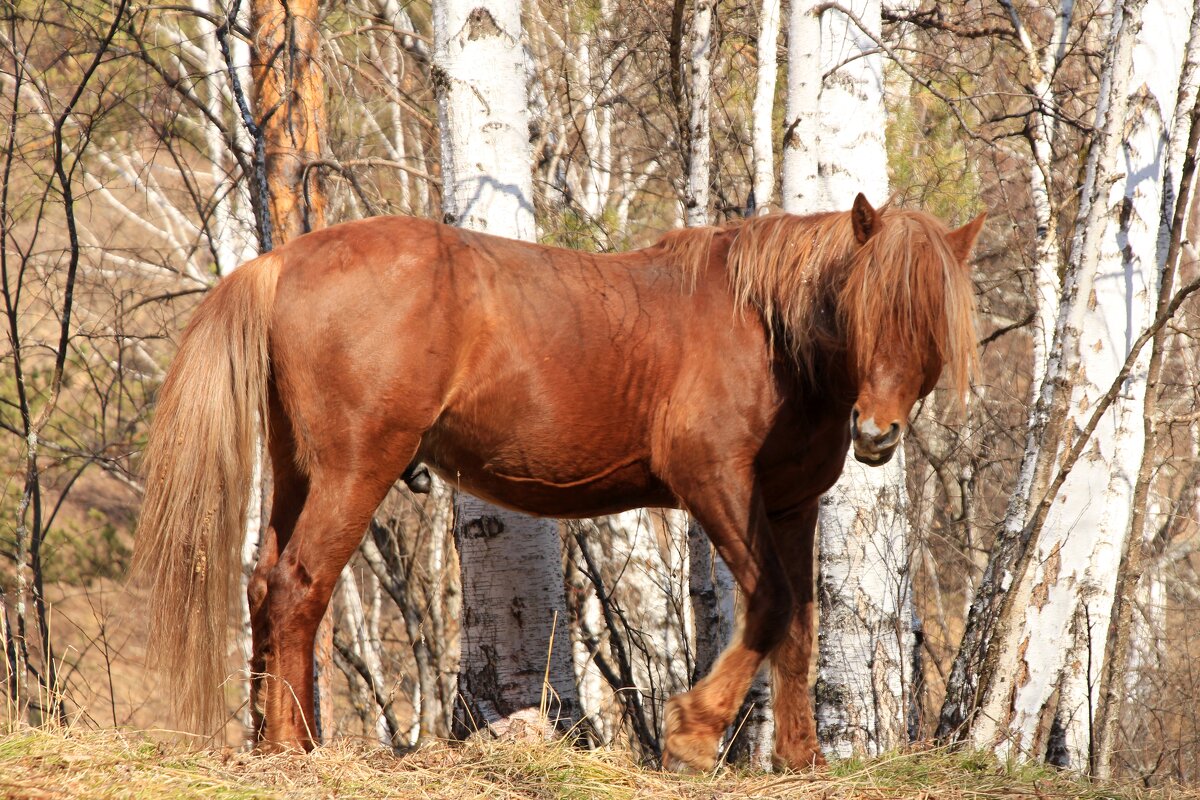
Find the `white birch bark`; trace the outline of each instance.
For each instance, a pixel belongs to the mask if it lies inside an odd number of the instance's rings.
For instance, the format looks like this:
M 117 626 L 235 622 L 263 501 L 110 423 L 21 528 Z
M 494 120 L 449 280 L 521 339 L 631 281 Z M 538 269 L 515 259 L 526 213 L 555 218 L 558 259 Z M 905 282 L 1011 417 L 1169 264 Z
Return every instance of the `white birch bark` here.
M 753 157 L 754 169 L 753 190 L 757 209 L 760 214 L 768 212 L 775 191 L 774 134 L 773 122 L 777 79 L 777 42 L 780 24 L 780 0 L 762 0 L 757 51 L 758 65 L 756 92 L 752 108 L 753 124 Z
M 772 688 L 769 669 L 763 668 L 755 677 L 743 702 L 742 710 L 730 734 L 735 737 L 726 760 L 737 762 L 744 760 L 750 768 L 769 773 L 774 770 L 773 754 L 775 737 L 775 721 L 772 703 Z
M 1097 120 L 1096 156 L 1089 165 L 1068 276 L 1060 310 L 1054 356 L 1046 371 L 1048 384 L 1059 368 L 1070 379 L 1066 431 L 1079 431 L 1125 361 L 1130 345 L 1153 317 L 1159 270 L 1156 250 L 1170 130 L 1190 11 L 1186 2 L 1150 2 L 1126 2 L 1116 7 Z M 1031 568 L 1017 586 L 1016 608 L 1024 610 L 1024 621 L 1003 632 L 999 662 L 973 737 L 977 745 L 991 745 L 999 754 L 1040 757 L 1045 748 L 1044 724 L 1053 692 L 1059 691 L 1057 711 L 1071 765 L 1082 770 L 1089 764 L 1105 642 L 1120 555 L 1129 530 L 1133 491 L 1145 441 L 1142 420 L 1147 350 L 1056 496 L 1038 535 Z
M 532 199 L 532 158 L 528 144 L 527 69 L 521 41 L 520 4 L 511 0 L 441 0 L 433 6 L 435 40 L 433 80 L 437 91 L 441 136 L 442 170 L 445 177 L 443 209 L 448 221 L 476 230 L 530 241 L 536 235 Z
M 1180 74 L 1177 97 L 1167 151 L 1163 187 L 1163 213 L 1158 233 L 1157 254 L 1160 267 L 1165 264 L 1171 236 L 1172 219 L 1170 209 L 1174 209 L 1181 188 L 1179 184 L 1190 128 L 1190 111 L 1194 107 L 1200 86 L 1200 14 L 1193 10 L 1183 65 Z
M 213 199 L 209 236 L 216 256 L 218 274 L 223 274 L 257 255 L 251 215 L 237 213 L 239 205 L 247 211 L 249 207 L 245 186 L 237 187 L 233 178 L 235 172 L 233 159 L 221 130 L 207 118 L 203 123 L 206 156 L 209 160 Z M 216 26 L 201 18 L 198 23 L 203 32 L 200 43 L 204 53 L 204 69 L 208 78 L 204 86 L 204 98 L 209 111 L 216 119 L 229 120 L 237 142 L 245 143 L 247 137 L 239 120 L 225 61 L 215 34 Z M 240 38 L 230 36 L 229 41 L 231 57 L 235 70 L 241 71 L 240 79 L 245 80 L 249 69 L 249 48 Z M 211 0 L 193 0 L 192 6 L 201 13 L 214 13 Z M 247 103 L 253 102 L 247 93 Z
M 874 755 L 906 742 L 906 696 L 911 683 L 912 615 L 908 575 L 907 504 L 902 451 L 885 467 L 865 467 L 848 455 L 841 479 L 820 502 L 820 630 L 816 705 L 818 736 L 827 755 L 844 758 L 856 754 Z M 859 191 L 881 203 L 888 191 L 882 60 L 870 38 L 842 13 L 832 9 L 814 18 L 815 3 L 794 3 L 789 21 L 789 84 L 783 182 L 784 210 L 792 214 L 847 209 Z M 881 30 L 881 4 L 876 0 L 858 0 L 847 5 L 876 36 Z
M 1066 39 L 1073 11 L 1073 0 L 1063 0 L 1057 10 L 1050 40 L 1039 59 L 1024 25 L 1011 4 L 1006 4 L 1035 79 L 1034 91 L 1043 111 L 1033 114 L 1030 127 L 1031 158 L 1030 171 L 1031 194 L 1037 234 L 1037 244 L 1033 274 L 1035 312 L 1032 336 L 1032 393 L 1025 451 L 1014 492 L 1006 513 L 1005 525 L 1007 537 L 1016 536 L 1026 523 L 1030 499 L 1035 487 L 1036 454 L 1044 429 L 1043 413 L 1036 401 L 1045 377 L 1059 305 L 1060 285 L 1058 274 L 1061 249 L 1057 234 L 1057 216 L 1051 200 L 1050 185 L 1054 141 L 1057 128 L 1055 117 L 1057 105 L 1052 86 L 1053 76 L 1066 52 Z
M 877 755 L 906 743 L 908 700 L 912 684 L 913 619 L 908 564 L 907 490 L 904 481 L 904 453 L 900 449 L 893 459 L 894 469 L 868 468 L 849 460 L 839 481 L 821 501 L 819 521 L 820 548 L 818 680 L 816 690 L 816 712 L 819 737 L 826 754 L 844 758 L 854 755 Z
M 1031 272 L 1034 308 L 1029 415 L 1027 421 L 1025 448 L 1014 489 L 1006 511 L 1003 533 L 996 540 L 978 586 L 967 596 L 968 616 L 959 651 L 951 668 L 937 736 L 957 736 L 971 711 L 981 680 L 986 680 L 978 666 L 994 633 L 993 624 L 1016 563 L 1021 559 L 1020 534 L 1026 523 L 1039 462 L 1037 454 L 1048 416 L 1046 408 L 1037 402 L 1043 383 L 1057 317 L 1059 286 L 1058 274 L 1061 251 L 1057 233 L 1059 217 L 1052 201 L 1050 180 L 1053 168 L 1053 145 L 1057 130 L 1057 103 L 1052 81 L 1064 57 L 1074 6 L 1073 0 L 1066 0 L 1045 10 L 1052 16 L 1051 37 L 1039 55 L 1023 19 L 1011 2 L 1004 2 L 1033 78 L 1033 107 L 1029 119 L 1030 159 L 1030 189 L 1036 229 L 1036 250 Z
M 861 192 L 880 205 L 888 195 L 887 156 L 884 135 L 886 119 L 883 103 L 883 60 L 874 43 L 850 18 L 835 9 L 821 13 L 818 76 L 830 73 L 821 83 L 818 111 L 821 121 L 818 130 L 820 204 L 827 209 L 848 210 L 856 193 Z M 881 3 L 877 0 L 855 0 L 843 5 L 856 14 L 874 36 L 881 34 Z
M 264 492 L 263 449 L 261 440 L 256 443 L 254 462 L 251 477 L 245 533 L 241 553 L 241 572 L 238 597 L 240 626 L 237 637 L 244 663 L 249 664 L 253 655 L 253 641 L 248 596 L 249 579 L 257 563 L 262 533 Z M 245 704 L 240 716 L 245 731 L 250 732 L 250 738 L 253 742 L 253 710 L 250 703 L 250 685 L 247 680 L 242 686 L 243 698 Z
M 1066 53 L 1067 38 L 1074 9 L 1074 0 L 1064 0 L 1047 10 L 1054 16 L 1050 39 L 1039 57 L 1025 26 L 1010 1 L 1004 4 L 1008 9 L 1031 71 L 1035 77 L 1033 89 L 1040 110 L 1032 115 L 1030 130 L 1031 155 L 1030 184 L 1036 229 L 1037 243 L 1033 277 L 1036 312 L 1033 334 L 1033 387 L 1040 385 L 1050 347 L 1059 292 L 1058 270 L 1060 253 L 1055 212 L 1052 202 L 1050 180 L 1053 173 L 1053 148 L 1057 132 L 1057 101 L 1053 89 L 1053 79 Z
M 788 213 L 811 213 L 820 209 L 817 181 L 819 159 L 818 138 L 820 122 L 818 107 L 821 95 L 822 75 L 820 54 L 821 32 L 819 16 L 815 12 L 818 3 L 813 0 L 793 0 L 789 9 L 787 37 L 788 64 L 781 180 L 781 198 L 783 210 Z
M 736 626 L 736 584 L 728 568 L 714 550 L 707 535 L 699 525 L 693 522 L 686 531 L 689 563 L 689 592 L 695 627 L 695 660 L 692 679 L 698 681 L 708 674 L 717 658 L 731 640 Z
M 510 732 L 512 719 L 530 720 L 538 710 L 569 725 L 577 716 L 577 698 L 567 626 L 559 534 L 555 523 L 500 509 L 459 491 L 455 503 L 455 525 L 462 575 L 462 645 L 460 684 L 476 726 L 488 725 L 500 735 Z M 520 4 L 512 0 L 440 0 L 434 3 L 434 68 L 441 129 L 445 219 L 476 230 L 517 238 L 534 240 L 532 169 L 527 113 L 527 72 L 522 43 Z
M 711 103 L 711 67 L 710 56 L 712 40 L 713 0 L 695 0 L 693 26 L 691 35 L 690 129 L 690 144 L 687 183 L 684 205 L 688 227 L 708 224 L 710 199 L 711 153 L 710 107 Z
M 1135 599 L 1130 628 L 1128 658 L 1123 683 L 1128 696 L 1127 707 L 1135 709 L 1148 700 L 1153 689 L 1146 677 L 1161 674 L 1167 663 L 1167 578 L 1160 559 L 1151 558 L 1134 591 Z M 1156 247 L 1158 273 L 1165 268 L 1172 233 L 1173 211 L 1183 187 L 1179 184 L 1191 125 L 1191 116 L 1200 82 L 1200 14 L 1193 10 L 1166 156 L 1162 187 L 1162 210 Z M 1141 535 L 1148 552 L 1153 552 L 1154 542 L 1163 526 L 1168 524 L 1163 496 L 1150 485 L 1147 499 L 1148 507 L 1141 532 L 1131 531 L 1130 536 Z M 1183 378 L 1195 385 L 1194 370 Z M 1195 425 L 1187 442 L 1194 448 Z M 1111 770 L 1111 764 L 1101 763 L 1102 768 Z

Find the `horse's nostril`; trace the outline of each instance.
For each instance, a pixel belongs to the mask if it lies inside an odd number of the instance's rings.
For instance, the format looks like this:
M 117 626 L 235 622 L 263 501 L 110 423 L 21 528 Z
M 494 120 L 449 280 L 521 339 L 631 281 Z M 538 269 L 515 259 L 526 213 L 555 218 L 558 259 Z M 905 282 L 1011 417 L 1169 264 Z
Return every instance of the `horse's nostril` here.
M 850 425 L 850 433 L 852 441 L 859 439 L 860 433 L 858 422 L 860 414 L 858 409 L 855 406 L 852 410 Z
M 899 441 L 901 434 L 899 423 L 893 422 L 885 433 L 874 438 L 875 444 L 880 447 L 889 447 L 895 444 Z

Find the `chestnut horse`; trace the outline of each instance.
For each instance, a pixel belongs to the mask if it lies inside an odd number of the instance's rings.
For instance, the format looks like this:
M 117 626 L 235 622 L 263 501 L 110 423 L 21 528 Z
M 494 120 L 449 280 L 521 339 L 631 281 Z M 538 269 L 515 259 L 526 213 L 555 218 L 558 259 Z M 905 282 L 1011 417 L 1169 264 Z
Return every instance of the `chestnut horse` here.
M 150 587 L 151 653 L 166 667 L 182 710 L 197 724 L 220 719 L 231 587 L 236 583 L 256 437 L 263 419 L 274 476 L 274 503 L 248 590 L 253 632 L 251 693 L 260 747 L 312 748 L 314 637 L 337 580 L 390 486 L 418 461 L 479 497 L 529 513 L 559 517 L 598 516 L 642 506 L 683 507 L 700 522 L 747 597 L 740 631 L 704 680 L 668 702 L 665 758 L 671 764 L 707 768 L 755 673 L 769 656 L 775 672 L 776 756 L 797 768 L 820 762 L 807 683 L 812 638 L 813 540 L 818 498 L 836 481 L 851 442 L 858 460 L 874 465 L 887 461 L 901 441 L 912 405 L 933 389 L 945 367 L 962 393 L 975 360 L 974 296 L 966 262 L 984 217 L 952 232 L 924 212 L 872 207 L 860 194 L 850 212 L 755 218 L 725 227 L 675 231 L 648 248 L 620 254 L 596 255 L 503 239 L 419 219 L 379 216 L 307 234 L 239 268 L 216 287 L 196 310 L 163 386 L 145 455 L 146 493 L 137 535 L 135 566 Z

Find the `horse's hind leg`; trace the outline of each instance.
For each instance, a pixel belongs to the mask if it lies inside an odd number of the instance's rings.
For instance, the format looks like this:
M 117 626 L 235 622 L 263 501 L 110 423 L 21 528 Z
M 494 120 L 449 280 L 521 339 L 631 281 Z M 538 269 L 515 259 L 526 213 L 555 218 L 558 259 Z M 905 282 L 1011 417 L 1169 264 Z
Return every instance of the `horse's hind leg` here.
M 262 746 L 271 749 L 310 749 L 317 743 L 314 727 L 313 654 L 316 633 L 342 570 L 359 544 L 370 519 L 399 472 L 350 470 L 339 465 L 316 468 L 310 478 L 307 498 L 290 537 L 267 574 L 265 610 L 267 626 L 262 688 L 265 699 L 265 725 L 262 736 Z M 414 436 L 411 449 L 415 453 L 417 441 Z
M 724 477 L 682 495 L 688 506 L 708 534 L 746 596 L 745 613 L 733 641 L 716 662 L 710 674 L 688 692 L 669 699 L 666 712 L 666 740 L 663 761 L 667 768 L 689 767 L 706 771 L 714 765 L 721 736 L 734 718 L 756 672 L 786 630 L 792 613 L 791 590 L 774 551 L 764 505 L 749 475 L 743 482 Z
M 252 635 L 252 648 L 249 665 L 250 673 L 250 712 L 255 744 L 263 739 L 265 707 L 264 678 L 267 667 L 266 661 L 270 638 L 270 624 L 267 600 L 270 573 L 278 561 L 280 553 L 289 541 L 308 493 L 308 479 L 296 468 L 294 445 L 290 436 L 283 426 L 275 424 L 270 435 L 271 460 L 273 469 L 273 496 L 269 524 L 262 537 L 256 565 L 248 581 L 247 595 Z M 276 407 L 273 419 L 282 419 Z

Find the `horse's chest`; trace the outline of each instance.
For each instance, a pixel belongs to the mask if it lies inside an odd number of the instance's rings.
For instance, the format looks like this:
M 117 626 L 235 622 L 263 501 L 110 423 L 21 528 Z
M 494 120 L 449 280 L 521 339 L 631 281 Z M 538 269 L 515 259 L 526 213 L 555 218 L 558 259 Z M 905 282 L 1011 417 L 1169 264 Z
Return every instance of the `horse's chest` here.
M 801 505 L 814 500 L 833 486 L 842 472 L 849 446 L 848 424 L 842 424 L 838 419 L 828 418 L 815 425 L 796 426 L 777 432 L 764 450 L 764 458 L 760 459 L 759 476 L 769 507 L 775 508 Z

